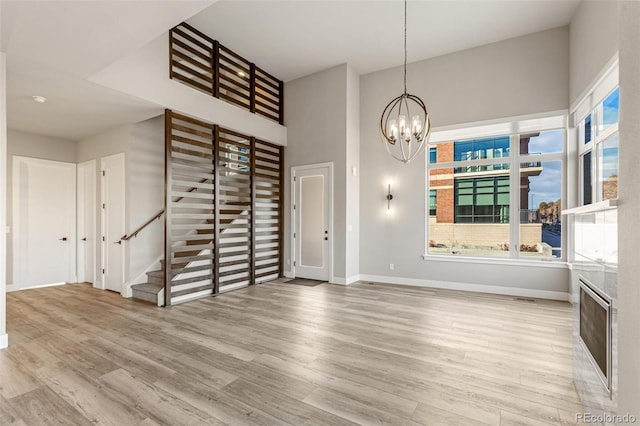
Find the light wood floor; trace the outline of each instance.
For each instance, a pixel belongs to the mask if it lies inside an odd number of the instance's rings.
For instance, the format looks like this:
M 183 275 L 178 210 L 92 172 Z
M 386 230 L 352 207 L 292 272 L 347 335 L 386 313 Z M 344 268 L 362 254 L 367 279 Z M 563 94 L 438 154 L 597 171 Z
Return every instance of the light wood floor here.
M 329 285 L 309 287 L 274 282 L 183 305 L 163 309 L 81 284 L 9 293 L 7 297 L 10 347 L 0 351 L 0 425 L 88 425 L 192 425 L 201 424 L 320 425 L 375 424 L 408 425 L 505 425 L 572 424 L 581 407 L 571 379 L 571 308 L 567 303 L 405 287 L 360 283 L 348 287 Z

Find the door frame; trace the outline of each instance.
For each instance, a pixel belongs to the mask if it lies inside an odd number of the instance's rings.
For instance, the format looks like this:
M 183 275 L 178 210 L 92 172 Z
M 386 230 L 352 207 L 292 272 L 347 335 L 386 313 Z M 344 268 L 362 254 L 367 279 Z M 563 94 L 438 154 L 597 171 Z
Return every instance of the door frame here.
M 88 282 L 87 277 L 94 286 L 96 285 L 96 276 L 98 239 L 96 229 L 96 204 L 97 200 L 96 187 L 96 179 L 97 161 L 94 159 L 77 164 L 76 178 L 77 198 L 76 229 L 76 239 L 81 238 L 80 231 L 84 227 L 83 218 L 88 218 L 89 226 L 94 240 L 90 242 L 86 241 L 84 246 L 77 240 L 76 249 L 77 255 L 76 268 L 77 268 L 76 277 L 79 282 Z M 86 265 L 86 261 L 84 253 L 80 253 L 89 243 L 93 245 L 92 250 L 93 256 L 93 268 L 89 275 L 85 277 Z M 91 189 L 88 194 L 89 200 L 84 199 L 87 192 L 85 186 L 86 178 L 84 177 L 88 175 Z M 91 207 L 87 210 L 87 201 Z
M 101 246 L 100 282 L 98 286 L 93 286 L 106 291 L 105 269 L 108 246 L 114 242 L 108 240 L 106 233 L 107 225 L 106 209 L 102 207 L 105 202 L 106 196 L 106 187 L 105 182 L 106 176 L 104 172 L 104 162 L 111 159 L 121 159 L 123 168 L 123 174 L 122 176 L 124 192 L 122 194 L 122 208 L 121 212 L 123 221 L 123 236 L 126 231 L 127 221 L 126 214 L 126 160 L 125 153 L 121 152 L 116 154 L 105 156 L 100 159 L 100 216 L 101 220 L 100 233 Z M 124 298 L 125 292 L 125 286 L 126 266 L 125 262 L 126 256 L 126 247 L 124 243 L 122 245 L 122 256 L 121 260 L 122 268 L 121 280 L 122 284 L 119 292 Z
M 290 234 L 290 268 L 292 276 L 295 277 L 296 245 L 296 240 L 294 237 L 296 226 L 296 212 L 294 208 L 297 182 L 296 181 L 296 171 L 300 171 L 321 168 L 328 168 L 328 183 L 329 193 L 327 199 L 328 200 L 329 220 L 328 228 L 329 244 L 328 251 L 329 283 L 335 283 L 333 258 L 334 248 L 334 179 L 334 162 L 319 163 L 299 166 L 292 166 L 290 169 L 290 187 L 291 191 L 290 202 L 290 221 L 291 225 Z
M 68 281 L 61 283 L 54 283 L 25 287 L 19 283 L 24 279 L 20 265 L 21 261 L 19 254 L 23 244 L 18 231 L 20 228 L 21 219 L 20 208 L 21 187 L 20 176 L 20 164 L 28 164 L 56 163 L 74 166 L 74 174 L 73 183 L 77 186 L 77 168 L 75 163 L 54 160 L 50 160 L 21 156 L 12 156 L 12 231 L 13 281 L 10 291 L 20 290 L 26 288 L 32 289 L 33 288 L 55 286 L 77 281 L 76 270 L 77 259 L 76 256 L 76 250 L 77 229 L 74 225 L 70 231 L 71 235 L 69 241 L 71 245 L 70 252 Z M 77 224 L 77 213 L 74 205 L 72 209 L 74 217 L 73 221 L 75 226 Z M 77 188 L 74 188 L 74 193 L 76 193 Z

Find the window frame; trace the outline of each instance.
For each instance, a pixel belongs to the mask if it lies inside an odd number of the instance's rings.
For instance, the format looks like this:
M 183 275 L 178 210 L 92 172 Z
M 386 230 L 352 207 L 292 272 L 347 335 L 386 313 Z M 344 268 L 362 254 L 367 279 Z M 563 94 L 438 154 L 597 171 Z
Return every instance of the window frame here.
M 619 85 L 617 84 L 605 93 L 603 97 L 597 101 L 593 109 L 587 112 L 578 122 L 578 138 L 577 142 L 578 146 L 578 172 L 579 176 L 578 183 L 578 202 L 580 206 L 592 204 L 599 202 L 603 200 L 599 185 L 601 176 L 600 175 L 599 164 L 601 160 L 598 148 L 611 136 L 619 131 L 619 116 L 617 123 L 610 124 L 606 129 L 603 124 L 603 103 L 615 90 L 619 90 Z M 585 204 L 584 195 L 584 179 L 583 156 L 591 151 L 591 201 Z M 588 143 L 584 143 L 584 127 L 585 119 L 591 115 L 591 139 Z M 610 79 L 607 83 L 611 84 Z
M 485 123 L 476 123 L 441 129 L 434 129 L 427 149 L 440 143 L 469 139 L 478 139 L 491 136 L 510 136 L 510 157 L 436 163 L 430 163 L 430 155 L 425 155 L 425 195 L 427 209 L 423 212 L 425 225 L 424 260 L 470 261 L 497 262 L 511 264 L 538 264 L 542 262 L 551 262 L 555 264 L 565 264 L 567 257 L 567 239 L 566 232 L 562 232 L 561 247 L 561 256 L 557 258 L 535 258 L 520 255 L 520 189 L 521 163 L 557 161 L 561 162 L 562 180 L 560 191 L 562 207 L 566 206 L 568 181 L 567 174 L 569 129 L 567 111 L 558 111 L 547 114 L 522 117 Z M 461 254 L 429 253 L 429 218 L 430 170 L 460 167 L 462 162 L 466 166 L 497 164 L 509 164 L 509 197 L 510 201 L 509 240 L 509 256 L 477 256 Z M 562 152 L 539 154 L 520 154 L 520 136 L 536 132 L 550 131 L 551 130 L 561 130 L 564 136 Z

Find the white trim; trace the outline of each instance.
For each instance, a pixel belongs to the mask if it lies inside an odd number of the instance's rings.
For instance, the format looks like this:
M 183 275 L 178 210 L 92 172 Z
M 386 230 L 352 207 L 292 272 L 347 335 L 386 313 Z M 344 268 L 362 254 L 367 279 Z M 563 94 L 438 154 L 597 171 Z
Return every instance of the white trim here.
M 89 213 L 90 217 L 90 225 L 92 229 L 93 243 L 93 268 L 90 276 L 85 278 L 84 270 L 86 269 L 86 263 L 80 264 L 80 258 L 86 261 L 80 254 L 81 246 L 79 241 L 77 241 L 76 248 L 76 276 L 79 281 L 82 276 L 82 282 L 86 282 L 89 277 L 92 285 L 96 282 L 97 252 L 99 239 L 96 227 L 96 223 L 97 181 L 96 177 L 97 163 L 95 159 L 87 161 L 76 164 L 76 167 L 76 240 L 82 237 L 79 235 L 81 212 L 83 217 Z M 93 206 L 89 212 L 85 212 L 86 201 L 84 197 L 86 190 L 83 182 L 80 182 L 80 178 L 83 173 L 88 173 L 92 184 L 92 188 L 89 192 L 91 199 L 89 204 Z M 91 242 L 85 240 L 84 244 L 90 244 Z M 81 189 L 85 189 L 82 194 Z
M 532 131 L 545 130 L 549 130 L 567 127 L 567 110 L 559 110 L 543 113 L 509 117 L 498 119 L 464 123 L 434 128 L 431 133 L 429 143 L 445 142 L 457 139 L 469 139 L 489 136 L 508 135 Z
M 27 287 L 19 287 L 8 289 L 7 288 L 7 292 L 14 292 L 26 290 L 30 290 L 44 288 L 62 286 L 68 284 L 65 282 L 59 282 L 57 283 L 44 284 L 40 285 Z
M 111 161 L 122 161 L 122 177 L 123 187 L 125 191 L 122 195 L 122 209 L 118 212 L 113 212 L 122 215 L 122 228 L 120 235 L 126 235 L 127 223 L 126 209 L 127 201 L 126 193 L 127 185 L 127 166 L 125 152 L 105 156 L 100 158 L 99 168 L 100 178 L 100 206 L 101 228 L 100 232 L 101 254 L 100 274 L 101 288 L 106 290 L 105 276 L 106 264 L 108 252 L 108 244 L 112 244 L 112 241 L 107 241 L 107 222 L 108 218 L 105 209 L 101 206 L 106 203 L 107 192 L 106 177 L 103 173 L 105 171 L 105 164 Z M 120 293 L 122 296 L 124 289 L 126 272 L 127 248 L 123 243 L 122 248 L 122 269 L 120 279 Z
M 360 275 L 356 275 L 349 277 L 345 278 L 341 277 L 334 277 L 334 279 L 329 283 L 333 284 L 344 285 L 349 285 L 354 283 L 360 281 Z
M 290 230 L 290 258 L 291 270 L 288 272 L 292 275 L 291 278 L 295 278 L 295 255 L 296 249 L 294 236 L 295 228 L 295 213 L 294 206 L 295 202 L 296 176 L 295 172 L 304 170 L 320 168 L 328 168 L 329 178 L 329 195 L 328 199 L 329 205 L 329 253 L 328 257 L 329 267 L 329 282 L 335 282 L 334 271 L 334 263 L 333 259 L 334 253 L 334 242 L 335 238 L 334 231 L 334 162 L 319 163 L 297 166 L 292 166 L 290 170 L 291 177 L 290 186 L 291 193 L 290 200 L 290 221 L 291 225 Z
M 492 265 L 505 266 L 537 267 L 545 268 L 566 269 L 570 266 L 567 262 L 559 260 L 546 260 L 540 259 L 538 260 L 522 258 L 510 258 L 506 257 L 502 258 L 492 257 L 476 257 L 460 255 L 444 255 L 430 254 L 426 253 L 422 257 L 424 261 L 446 262 L 459 263 Z
M 543 290 L 496 286 L 466 283 L 428 280 L 409 278 L 385 276 L 361 274 L 359 278 L 363 281 L 368 281 L 389 284 L 413 286 L 419 287 L 434 288 L 482 293 L 495 294 L 520 297 L 527 297 L 552 300 L 569 301 L 570 297 L 569 293 Z
M 602 211 L 616 208 L 618 205 L 618 199 L 608 199 L 603 201 L 597 202 L 590 204 L 572 208 L 561 211 L 562 215 L 579 214 L 598 212 Z
M 4 334 L 0 335 L 0 349 L 3 349 L 8 347 L 8 334 Z
M 295 273 L 290 270 L 285 270 L 283 276 L 284 274 L 284 277 L 293 279 L 294 277 L 295 279 Z

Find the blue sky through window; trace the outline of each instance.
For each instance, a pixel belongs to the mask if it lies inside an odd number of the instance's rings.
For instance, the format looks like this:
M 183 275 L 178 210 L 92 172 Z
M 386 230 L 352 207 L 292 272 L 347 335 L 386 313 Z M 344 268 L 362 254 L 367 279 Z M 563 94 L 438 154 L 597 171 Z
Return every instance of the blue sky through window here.
M 529 208 L 537 209 L 541 202 L 551 203 L 561 199 L 562 177 L 562 165 L 561 161 L 545 161 L 541 163 L 542 169 L 542 173 L 538 176 L 531 176 L 529 179 L 530 184 L 529 189 L 529 198 L 528 202 Z
M 616 88 L 603 102 L 603 125 L 605 128 L 619 121 L 619 88 Z
M 540 132 L 539 136 L 533 137 L 530 138 L 528 150 L 530 154 L 537 154 L 558 153 L 563 151 L 564 139 L 564 130 L 559 129 Z

